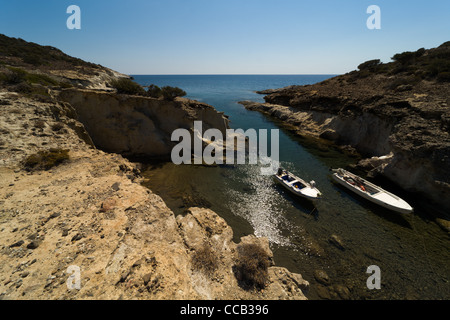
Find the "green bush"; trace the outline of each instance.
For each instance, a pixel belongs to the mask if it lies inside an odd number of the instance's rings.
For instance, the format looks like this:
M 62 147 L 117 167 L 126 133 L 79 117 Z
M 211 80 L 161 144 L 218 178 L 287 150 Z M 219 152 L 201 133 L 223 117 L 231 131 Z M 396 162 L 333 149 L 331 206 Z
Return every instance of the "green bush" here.
M 27 84 L 27 85 L 34 84 L 39 84 L 45 86 L 53 85 L 54 86 L 61 86 L 65 84 L 61 83 L 49 76 L 44 74 L 32 73 L 26 71 L 20 68 L 8 66 L 6 72 L 0 74 L 0 80 L 8 85 L 12 85 Z
M 268 268 L 270 264 L 269 257 L 266 251 L 262 247 L 255 244 L 242 244 L 238 249 L 238 261 L 235 267 L 235 275 L 241 286 L 245 288 L 251 288 L 262 289 L 265 287 L 268 280 Z
M 33 92 L 33 88 L 32 86 L 25 82 L 20 82 L 20 83 L 13 85 L 10 86 L 9 89 L 10 90 L 14 92 L 25 94 L 29 94 Z
M 40 84 L 45 86 L 49 85 L 53 85 L 55 86 L 59 85 L 59 82 L 46 75 L 43 74 L 27 73 L 25 77 L 26 79 L 29 83 L 33 83 Z
M 18 84 L 24 81 L 26 77 L 27 73 L 27 72 L 19 68 L 9 67 L 8 66 L 8 70 L 4 73 L 3 80 L 5 82 L 10 85 Z
M 426 51 L 424 48 L 422 48 L 414 52 L 409 52 L 409 51 L 397 54 L 394 55 L 391 59 L 394 61 L 398 62 L 403 65 L 408 65 L 418 61 L 416 60 L 423 56 Z
M 116 92 L 120 94 L 141 95 L 145 95 L 146 93 L 143 87 L 138 84 L 130 79 L 126 78 L 121 78 L 117 80 L 113 80 L 110 85 L 118 91 Z
M 373 59 L 375 60 L 370 60 L 363 63 L 358 66 L 359 71 L 360 70 L 364 70 L 368 69 L 371 70 L 378 66 L 381 62 L 380 59 Z
M 446 59 L 445 59 L 437 58 L 439 59 L 434 59 L 430 61 L 430 62 L 426 68 L 430 76 L 437 76 L 441 73 L 450 72 L 450 61 Z
M 425 48 L 421 48 L 419 49 L 415 52 L 415 54 L 416 58 L 420 58 L 421 57 L 425 54 L 426 50 Z
M 395 54 L 392 58 L 392 60 L 396 61 L 403 65 L 406 65 L 411 63 L 414 62 L 414 61 L 416 57 L 416 53 L 414 52 L 402 52 L 404 53 Z
M 164 86 L 161 90 L 162 95 L 165 100 L 169 100 L 171 101 L 175 99 L 177 97 L 181 97 L 186 95 L 186 92 L 183 90 L 177 87 Z
M 162 89 L 157 86 L 152 84 L 152 85 L 149 86 L 147 91 L 147 95 L 153 98 L 158 98 L 162 96 Z
M 39 66 L 43 64 L 41 58 L 37 55 L 32 53 L 28 53 L 24 55 L 22 59 L 24 63 L 30 64 L 34 66 Z

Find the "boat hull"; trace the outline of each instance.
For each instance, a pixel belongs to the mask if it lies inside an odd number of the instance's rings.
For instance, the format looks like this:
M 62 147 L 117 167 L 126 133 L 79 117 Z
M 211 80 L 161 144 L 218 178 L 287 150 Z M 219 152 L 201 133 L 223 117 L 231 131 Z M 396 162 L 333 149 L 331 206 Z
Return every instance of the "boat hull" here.
M 302 198 L 312 200 L 317 200 L 321 198 L 321 193 L 317 188 L 313 187 L 308 183 L 301 179 L 295 176 L 290 175 L 294 179 L 292 182 L 296 181 L 306 186 L 302 189 L 297 189 L 293 187 L 292 183 L 288 183 L 282 179 L 283 178 L 278 175 L 274 175 L 273 177 L 274 181 L 281 185 L 282 186 L 292 194 L 293 194 Z
M 341 176 L 337 172 L 332 175 L 334 181 L 349 190 L 355 193 L 369 201 L 385 208 L 399 213 L 406 214 L 412 213 L 413 209 L 407 202 L 393 194 L 357 176 L 350 173 L 351 172 L 344 171 L 346 175 L 353 179 L 359 179 L 366 186 L 372 190 L 378 191 L 372 194 L 372 193 L 362 189 L 359 186 L 350 184 Z

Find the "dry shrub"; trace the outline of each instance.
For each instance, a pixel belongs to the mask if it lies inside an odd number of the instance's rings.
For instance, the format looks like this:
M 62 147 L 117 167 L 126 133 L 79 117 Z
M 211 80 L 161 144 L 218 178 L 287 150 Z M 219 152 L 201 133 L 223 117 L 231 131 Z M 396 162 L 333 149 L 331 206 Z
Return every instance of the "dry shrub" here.
M 207 243 L 204 243 L 202 247 L 195 251 L 192 257 L 192 265 L 195 270 L 199 270 L 204 272 L 209 275 L 211 275 L 217 270 L 218 266 L 218 259 L 215 253 Z
M 48 170 L 68 160 L 69 160 L 69 150 L 57 149 L 51 149 L 47 151 L 40 151 L 36 154 L 31 155 L 26 158 L 24 162 L 24 166 L 28 171 L 35 170 Z
M 234 268 L 236 277 L 242 287 L 248 289 L 255 288 L 260 290 L 264 288 L 268 280 L 268 268 L 270 265 L 269 255 L 261 246 L 254 244 L 244 244 L 238 247 L 238 261 Z

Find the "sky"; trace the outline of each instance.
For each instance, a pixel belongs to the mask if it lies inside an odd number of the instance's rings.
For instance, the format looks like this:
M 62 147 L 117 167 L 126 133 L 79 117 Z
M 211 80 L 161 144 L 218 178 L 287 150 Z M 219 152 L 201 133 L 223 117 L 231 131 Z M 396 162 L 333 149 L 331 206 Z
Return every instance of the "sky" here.
M 0 0 L 0 33 L 44 45 L 54 46 L 72 56 L 102 65 L 126 74 L 340 74 L 355 70 L 360 63 L 374 58 L 388 63 L 394 54 L 406 51 L 414 51 L 420 48 L 432 48 L 450 40 L 450 0 L 313 0 L 81 0 Z M 68 29 L 66 22 L 71 15 L 66 12 L 69 5 L 77 5 L 81 11 L 81 29 Z M 366 9 L 371 5 L 377 5 L 381 11 L 380 29 L 369 29 L 366 22 L 371 16 Z

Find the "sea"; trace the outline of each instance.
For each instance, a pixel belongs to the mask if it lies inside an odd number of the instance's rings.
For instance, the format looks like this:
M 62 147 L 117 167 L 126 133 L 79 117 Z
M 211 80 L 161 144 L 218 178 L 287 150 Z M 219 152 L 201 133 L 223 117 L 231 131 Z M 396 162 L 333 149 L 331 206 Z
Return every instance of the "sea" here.
M 424 206 L 415 196 L 407 193 L 388 181 L 380 180 L 375 182 L 409 202 L 416 209 L 413 214 L 403 215 L 376 206 L 346 191 L 332 182 L 330 168 L 346 168 L 357 163 L 358 158 L 344 153 L 334 146 L 294 135 L 280 126 L 280 122 L 257 112 L 245 109 L 239 102 L 245 100 L 264 102 L 264 96 L 255 91 L 298 85 L 313 84 L 330 78 L 335 75 L 132 75 L 135 81 L 142 85 L 172 86 L 181 88 L 188 93 L 186 97 L 210 104 L 227 115 L 232 129 L 279 129 L 279 153 L 281 166 L 308 181 L 314 180 L 324 197 L 315 204 L 295 197 L 275 184 L 271 178 L 261 174 L 261 165 L 223 165 L 213 166 L 175 165 L 171 162 L 145 163 L 144 175 L 148 180 L 145 185 L 161 197 L 176 214 L 185 214 L 186 207 L 195 205 L 209 208 L 224 218 L 233 229 L 234 241 L 238 242 L 241 237 L 251 234 L 268 238 L 277 266 L 285 267 L 292 272 L 299 273 L 311 284 L 306 296 L 311 300 L 368 299 L 384 300 L 429 299 L 450 299 L 450 235 L 435 223 L 429 208 Z M 374 288 L 370 283 L 374 265 L 379 271 L 380 289 Z

